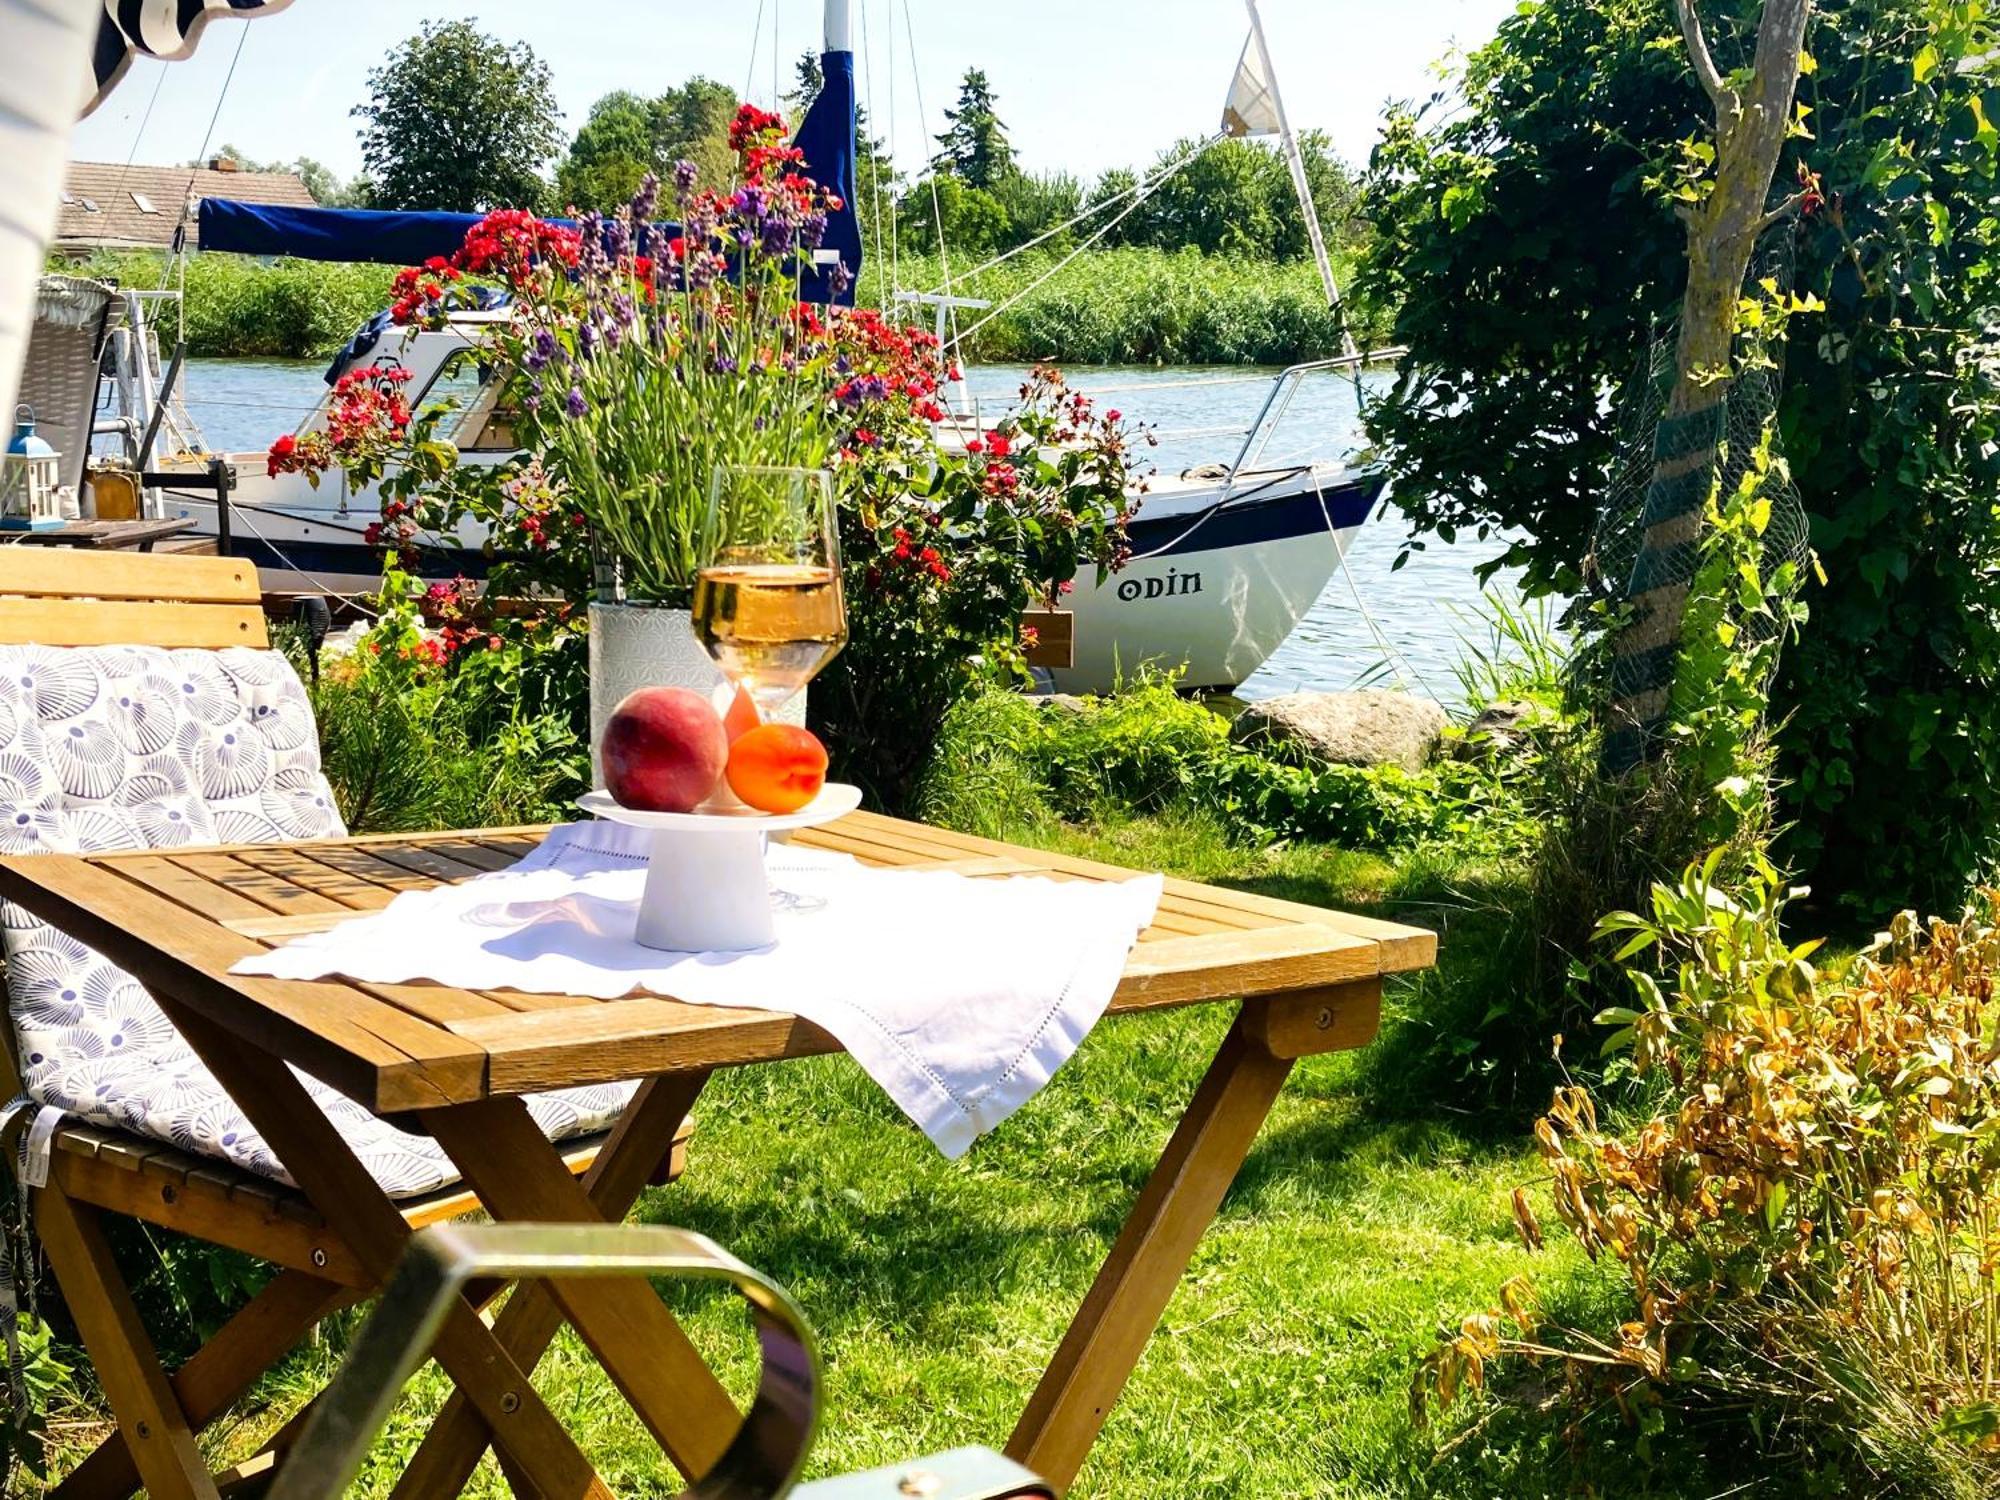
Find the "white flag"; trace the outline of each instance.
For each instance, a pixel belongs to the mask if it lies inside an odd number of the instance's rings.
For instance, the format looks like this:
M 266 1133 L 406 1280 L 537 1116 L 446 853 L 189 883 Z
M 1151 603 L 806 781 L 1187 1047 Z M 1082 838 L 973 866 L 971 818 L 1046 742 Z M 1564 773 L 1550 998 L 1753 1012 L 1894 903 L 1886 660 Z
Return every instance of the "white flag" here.
M 1280 133 L 1275 91 L 1270 80 L 1268 61 L 1258 46 L 1254 32 L 1246 40 L 1223 113 L 1222 126 L 1224 133 L 1233 137 L 1269 136 Z

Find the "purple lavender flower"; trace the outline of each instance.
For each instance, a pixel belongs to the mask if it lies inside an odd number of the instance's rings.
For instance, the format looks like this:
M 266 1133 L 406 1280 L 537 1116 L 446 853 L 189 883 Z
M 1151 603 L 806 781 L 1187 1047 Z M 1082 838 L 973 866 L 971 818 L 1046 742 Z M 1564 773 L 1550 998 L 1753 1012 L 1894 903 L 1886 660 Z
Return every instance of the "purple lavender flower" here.
M 582 216 L 578 223 L 578 273 L 585 278 L 602 274 L 609 269 L 610 261 L 605 248 L 604 220 L 602 214 L 592 211 Z
M 585 415 L 588 409 L 588 405 L 580 387 L 572 386 L 565 400 L 565 412 L 572 418 L 579 418 Z
M 815 212 L 805 216 L 800 225 L 799 232 L 800 243 L 807 250 L 816 250 L 822 242 L 827 228 L 827 216 L 823 213 Z
M 658 201 L 660 185 L 658 174 L 648 171 L 643 178 L 637 192 L 631 201 L 631 216 L 634 221 L 644 223 L 652 218 Z
M 684 203 L 695 187 L 699 176 L 699 170 L 694 162 L 686 160 L 680 160 L 673 169 L 673 183 L 677 200 Z
M 734 357 L 718 354 L 712 362 L 712 369 L 716 374 L 728 375 L 736 373 L 738 365 Z
M 794 247 L 794 229 L 782 219 L 774 215 L 764 220 L 761 235 L 764 252 L 773 258 L 783 256 Z
M 578 326 L 577 335 L 579 353 L 584 359 L 595 357 L 600 339 L 598 328 L 594 321 L 586 319 Z
M 836 262 L 828 274 L 829 285 L 833 297 L 837 299 L 844 295 L 853 282 L 853 275 L 844 260 Z
M 537 330 L 532 347 L 523 361 L 531 373 L 538 373 L 545 369 L 558 353 L 558 346 L 553 333 L 547 329 Z

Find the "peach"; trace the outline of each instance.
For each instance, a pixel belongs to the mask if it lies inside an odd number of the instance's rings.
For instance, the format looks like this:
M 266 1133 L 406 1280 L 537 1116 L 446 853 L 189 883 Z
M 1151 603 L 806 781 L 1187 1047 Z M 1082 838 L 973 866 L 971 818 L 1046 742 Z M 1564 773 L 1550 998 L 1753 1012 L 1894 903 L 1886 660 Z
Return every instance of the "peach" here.
M 765 813 L 782 814 L 796 811 L 814 800 L 824 784 L 828 763 L 826 750 L 817 737 L 799 726 L 769 722 L 743 733 L 729 748 L 726 771 L 729 786 L 744 803 Z
M 722 719 L 705 697 L 685 688 L 649 687 L 636 690 L 617 705 L 606 727 L 600 750 L 608 789 L 617 803 L 636 810 L 682 813 L 691 811 L 709 797 L 721 778 L 730 751 Z

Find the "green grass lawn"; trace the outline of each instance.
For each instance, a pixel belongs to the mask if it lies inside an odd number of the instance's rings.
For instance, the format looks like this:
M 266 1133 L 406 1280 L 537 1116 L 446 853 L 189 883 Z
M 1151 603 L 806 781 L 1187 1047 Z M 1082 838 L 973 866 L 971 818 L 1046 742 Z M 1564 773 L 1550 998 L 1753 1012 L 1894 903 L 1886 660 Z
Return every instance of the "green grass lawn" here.
M 1538 1173 L 1522 1124 L 1469 1113 L 1447 1078 L 1424 1079 L 1410 1063 L 1443 996 L 1488 964 L 1495 920 L 1475 903 L 1414 905 L 1385 897 L 1400 875 L 1383 861 L 1322 849 L 1260 854 L 1229 848 L 1200 822 L 1143 820 L 1048 838 L 1075 852 L 1430 922 L 1446 933 L 1440 974 L 1392 985 L 1384 1034 L 1369 1051 L 1305 1061 L 1295 1073 L 1073 1492 L 1078 1497 L 1383 1496 L 1565 1493 L 1567 1481 L 1533 1438 L 1512 1449 L 1472 1444 L 1435 1464 L 1436 1438 L 1411 1428 L 1405 1396 L 1413 1368 L 1442 1328 L 1490 1302 L 1504 1278 L 1531 1268 L 1544 1288 L 1601 1285 L 1566 1248 L 1527 1256 L 1511 1228 L 1509 1192 Z M 828 1373 L 826 1419 L 811 1471 L 819 1476 L 973 1441 L 1000 1446 L 1228 1023 L 1226 1006 L 1104 1023 L 1048 1089 L 959 1163 L 945 1162 L 845 1057 L 729 1072 L 703 1095 L 686 1178 L 644 1198 L 642 1217 L 702 1231 L 792 1288 L 819 1331 Z M 622 1493 L 672 1491 L 672 1476 L 622 1404 L 567 1335 L 543 1366 L 539 1385 Z M 670 1296 L 740 1398 L 755 1363 L 737 1304 L 726 1293 L 671 1288 Z M 277 1379 L 217 1445 L 238 1452 L 297 1408 L 339 1351 L 339 1332 Z M 419 1378 L 377 1454 L 364 1493 L 384 1494 L 445 1393 L 434 1371 Z M 489 1458 L 479 1492 L 506 1493 Z

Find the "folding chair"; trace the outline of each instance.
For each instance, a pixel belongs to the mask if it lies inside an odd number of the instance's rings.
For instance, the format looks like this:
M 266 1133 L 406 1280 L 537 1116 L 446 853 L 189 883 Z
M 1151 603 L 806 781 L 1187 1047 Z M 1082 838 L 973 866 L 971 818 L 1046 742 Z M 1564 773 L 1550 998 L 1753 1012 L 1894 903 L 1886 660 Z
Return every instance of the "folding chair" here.
M 80 943 L 11 906 L 1 912 L 11 1024 L 0 1028 L 0 1088 L 35 1107 L 25 1133 L 26 1189 L 47 1256 L 120 1428 L 55 1488 L 59 1500 L 118 1500 L 138 1489 L 199 1500 L 268 1469 L 296 1434 L 288 1427 L 252 1462 L 211 1477 L 194 1439 L 330 1313 L 376 1294 L 380 1284 L 283 1177 L 282 1167 L 137 981 Z M 96 852 L 284 842 L 345 833 L 320 767 L 310 702 L 287 660 L 269 647 L 255 567 L 240 560 L 0 549 L 0 853 Z M 103 1234 L 104 1214 L 120 1214 L 252 1255 L 280 1267 L 278 1275 L 170 1378 L 164 1371 Z M 315 1080 L 303 1080 L 414 1230 L 479 1208 L 435 1143 L 392 1127 Z M 529 1107 L 575 1173 L 587 1174 L 633 1093 L 627 1085 L 540 1096 Z M 617 1182 L 585 1179 L 610 1217 L 622 1217 L 646 1183 L 628 1169 Z M 689 1124 L 679 1118 L 668 1162 L 648 1165 L 656 1181 L 681 1170 Z

